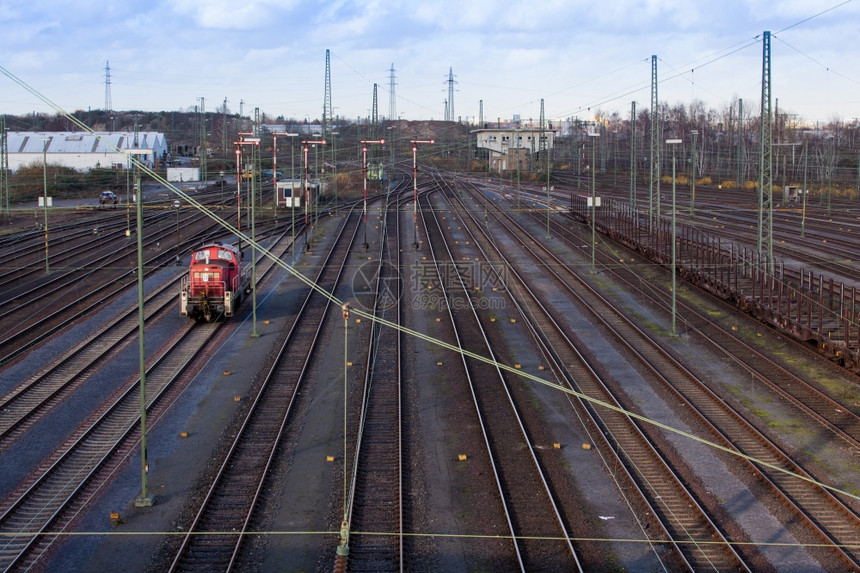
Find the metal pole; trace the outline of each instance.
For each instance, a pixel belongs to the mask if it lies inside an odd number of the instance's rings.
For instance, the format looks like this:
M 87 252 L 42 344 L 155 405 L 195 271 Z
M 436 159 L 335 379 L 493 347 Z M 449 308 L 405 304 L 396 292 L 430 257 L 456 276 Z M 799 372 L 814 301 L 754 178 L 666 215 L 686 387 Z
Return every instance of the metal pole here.
M 362 145 L 363 167 L 363 210 L 364 232 L 364 239 L 363 248 L 366 252 L 369 246 L 367 242 L 367 144 L 374 144 L 385 145 L 385 139 L 380 139 L 378 140 L 361 140 Z
M 309 145 L 325 144 L 326 140 L 304 140 L 301 142 L 303 146 L 303 157 L 304 165 L 302 186 L 303 186 L 305 202 L 304 208 L 305 214 L 306 240 L 305 246 L 306 250 L 310 248 L 310 237 L 307 230 L 309 223 L 309 204 L 310 200 L 309 198 L 310 192 L 308 184 L 309 182 L 309 168 L 308 157 Z
M 295 138 L 291 135 L 291 172 L 290 195 L 291 199 L 292 235 L 291 251 L 292 253 L 292 263 L 295 267 L 295 210 L 294 165 L 294 146 Z
M 673 145 L 673 172 L 672 195 L 672 224 L 671 235 L 672 247 L 671 251 L 672 259 L 671 278 L 672 300 L 672 334 L 676 335 L 676 241 L 676 165 L 675 150 Z
M 672 164 L 673 168 L 672 179 L 672 209 L 671 232 L 670 239 L 672 243 L 671 254 L 671 299 L 672 321 L 672 336 L 676 335 L 676 236 L 676 164 L 675 145 L 683 141 L 680 139 L 670 139 L 665 141 L 672 146 Z
M 44 224 L 45 246 L 45 273 L 50 274 L 49 265 L 49 246 L 48 223 L 48 207 L 47 184 L 46 153 L 49 140 L 48 138 L 43 138 L 44 143 L 43 148 L 43 169 L 44 211 Z
M 273 192 L 275 200 L 275 217 L 277 220 L 278 207 L 279 199 L 277 196 L 277 133 L 273 133 L 273 172 L 272 176 L 273 186 Z
M 417 144 L 413 144 L 412 150 L 413 158 L 413 223 L 414 235 L 413 246 L 416 250 L 418 248 L 417 233 Z
M 367 146 L 363 144 L 362 153 L 363 158 L 362 162 L 363 170 L 363 216 L 364 238 L 362 246 L 364 251 L 368 250 L 367 235 Z
M 417 150 L 419 144 L 435 144 L 435 139 L 425 140 L 413 140 L 415 139 L 409 141 L 413 144 L 413 218 L 414 240 L 413 246 L 417 250 L 419 246 L 417 235 Z
M 341 539 L 336 551 L 337 555 L 346 558 L 349 552 L 348 506 L 348 484 L 347 480 L 348 474 L 347 467 L 347 409 L 348 371 L 348 333 L 349 303 L 342 304 L 342 315 L 344 322 L 344 419 L 343 417 L 344 445 L 343 492 L 343 518 L 340 533 Z
M 697 140 L 698 130 L 692 130 L 692 171 L 691 190 L 690 213 L 691 217 L 693 216 L 694 212 L 695 194 L 697 171 Z
M 257 316 L 256 309 L 257 305 L 256 296 L 256 248 L 255 225 L 256 216 L 255 213 L 255 206 L 256 200 L 252 200 L 251 209 L 251 239 L 252 261 L 251 271 L 252 271 L 251 287 L 252 297 L 252 329 L 251 338 L 260 337 L 257 328 Z M 255 182 L 256 177 L 257 159 L 259 151 L 259 140 L 254 143 L 252 151 L 251 183 L 252 197 L 256 197 Z
M 148 476 L 146 420 L 146 391 L 145 380 L 146 374 L 145 351 L 145 338 L 144 285 L 143 242 L 142 195 L 140 184 L 139 165 L 136 161 L 135 172 L 136 211 L 137 235 L 137 252 L 138 264 L 137 268 L 138 280 L 139 356 L 140 400 L 141 464 L 141 494 L 135 501 L 135 507 L 150 507 L 153 503 L 153 497 L 148 494 Z
M 237 230 L 241 230 L 241 166 L 241 151 L 237 142 L 235 155 L 236 155 L 237 190 Z
M 802 193 L 802 206 L 801 229 L 800 237 L 803 238 L 805 229 L 805 222 L 807 198 L 807 179 L 808 157 L 808 143 L 805 139 L 803 152 L 804 160 L 804 173 L 803 186 L 801 191 Z
M 249 215 L 250 219 L 252 260 L 251 265 L 252 321 L 252 332 L 249 336 L 253 338 L 259 337 L 256 325 L 257 321 L 256 310 L 256 239 L 255 235 L 256 205 L 256 175 L 259 153 L 260 137 L 244 138 L 235 144 L 240 151 L 242 145 L 249 145 L 253 146 L 251 150 L 251 159 L 249 171 L 250 181 L 248 185 L 250 200 L 250 206 Z M 239 150 L 236 155 L 239 157 Z
M 550 151 L 548 143 L 544 143 L 544 150 L 547 154 L 546 161 L 547 170 L 546 175 L 547 208 L 546 229 L 546 239 L 550 239 L 550 193 L 551 189 L 550 184 L 551 167 L 550 156 Z M 548 137 L 544 133 L 541 137 Z
M 307 142 L 303 142 L 303 181 L 302 185 L 304 197 L 304 218 L 306 238 L 306 246 L 309 246 L 309 236 L 307 235 L 309 222 L 308 219 L 309 215 L 308 211 L 309 195 L 308 180 L 309 176 L 308 167 L 308 146 Z
M 601 135 L 598 133 L 589 133 L 588 135 L 593 138 L 591 141 L 591 273 L 597 272 L 594 267 L 594 245 L 597 241 L 597 234 L 596 230 L 597 224 L 597 183 L 594 171 L 596 156 L 595 148 L 597 145 L 597 139 Z

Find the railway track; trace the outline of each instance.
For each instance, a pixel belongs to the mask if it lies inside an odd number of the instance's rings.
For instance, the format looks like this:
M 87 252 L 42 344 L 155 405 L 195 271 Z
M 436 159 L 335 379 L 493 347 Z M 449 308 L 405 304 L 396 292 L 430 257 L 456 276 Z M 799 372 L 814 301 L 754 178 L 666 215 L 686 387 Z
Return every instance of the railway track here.
M 300 389 L 316 342 L 329 311 L 330 300 L 314 289 L 308 289 L 302 306 L 256 396 L 247 415 L 200 506 L 179 543 L 169 567 L 169 571 L 229 571 L 235 567 L 256 506 L 264 492 L 264 487 L 272 459 L 277 453 L 283 431 L 292 413 L 292 406 Z M 358 213 L 353 209 L 338 232 L 334 247 L 312 282 L 329 291 L 337 283 L 359 228 Z M 303 358 L 295 361 L 294 354 Z
M 667 391 L 687 405 L 687 410 L 699 413 L 700 427 L 711 428 L 711 439 L 729 449 L 736 448 L 755 459 L 765 461 L 766 466 L 751 465 L 749 471 L 761 471 L 767 478 L 774 491 L 804 524 L 804 528 L 793 528 L 794 534 L 801 538 L 816 532 L 813 542 L 829 546 L 823 559 L 835 557 L 851 568 L 857 565 L 857 556 L 851 554 L 850 548 L 858 542 L 853 531 L 857 530 L 857 515 L 824 488 L 773 469 L 778 467 L 791 474 L 809 477 L 785 452 L 743 420 L 742 415 L 728 408 L 724 401 L 706 389 L 706 384 L 660 348 L 660 342 L 653 341 L 627 319 L 613 310 L 612 306 L 572 273 L 565 273 L 558 280 L 558 285 L 567 289 L 571 295 L 583 299 L 583 308 L 589 308 L 595 320 L 599 320 L 628 346 L 631 355 L 638 356 Z M 567 268 L 547 249 L 543 248 L 535 257 L 554 260 L 556 264 L 547 267 L 551 274 L 557 274 L 552 270 Z M 513 233 L 527 233 L 523 226 L 517 226 Z M 636 407 L 631 403 L 623 405 L 630 410 Z M 569 284 L 578 284 L 577 290 L 570 289 Z M 616 395 L 623 396 L 623 392 L 616 390 Z M 509 217 L 507 225 L 514 225 Z
M 606 460 L 607 467 L 625 468 L 625 474 L 617 477 L 620 487 L 631 495 L 636 492 L 641 498 L 631 500 L 632 505 L 642 507 L 641 515 L 658 517 L 656 531 L 651 533 L 650 542 L 661 548 L 660 559 L 672 570 L 680 568 L 695 571 L 713 566 L 717 570 L 749 570 L 692 491 L 685 486 L 684 476 L 679 474 L 642 426 L 621 412 L 625 406 L 617 400 L 615 391 L 591 365 L 594 359 L 579 349 L 577 344 L 569 338 L 565 328 L 552 317 L 560 316 L 558 310 L 546 307 L 527 278 L 515 269 L 531 267 L 535 260 L 547 262 L 534 252 L 530 252 L 531 262 L 513 258 L 501 252 L 492 239 L 482 239 L 475 232 L 469 236 L 489 251 L 482 253 L 486 260 L 507 268 L 506 288 L 517 295 L 515 302 L 522 317 L 541 344 L 544 354 L 552 363 L 551 370 L 573 389 L 595 400 L 614 406 L 618 410 L 607 410 L 582 401 L 572 405 L 601 432 L 592 433 L 600 451 L 617 456 L 617 461 Z M 459 203 L 457 210 L 468 220 L 470 211 Z M 473 218 L 469 225 L 476 230 L 486 227 Z M 499 229 L 505 229 L 505 222 L 494 216 Z M 643 524 L 643 533 L 650 524 L 650 519 Z M 508 244 L 494 233 L 498 241 Z M 502 275 L 501 267 L 495 270 Z
M 79 427 L 53 455 L 43 461 L 19 487 L 7 496 L 0 507 L 0 570 L 28 569 L 41 559 L 66 530 L 92 497 L 96 495 L 118 465 L 122 463 L 139 444 L 139 426 L 141 402 L 140 380 L 133 380 L 119 395 L 90 415 L 87 423 Z M 201 363 L 208 359 L 205 351 L 223 326 L 223 322 L 195 326 L 190 320 L 165 352 L 152 360 L 146 371 L 146 406 L 151 425 L 193 378 Z M 77 367 L 36 380 L 5 399 L 3 412 L 5 432 L 30 423 L 57 399 L 56 391 L 69 384 L 74 385 L 74 376 L 87 375 L 79 368 L 84 358 L 74 359 L 75 352 L 98 352 L 99 340 L 83 344 L 70 353 L 67 363 L 76 363 Z M 113 342 L 114 347 L 123 345 L 129 336 L 130 317 L 128 313 L 116 321 L 114 329 L 118 334 Z M 154 293 L 152 302 L 162 305 L 153 314 L 176 302 L 176 293 L 166 289 Z M 261 266 L 259 281 L 263 279 L 275 263 L 267 258 Z M 283 239 L 274 250 L 280 255 L 285 251 L 289 240 Z
M 70 440 L 56 457 L 46 460 L 39 470 L 39 478 L 27 484 L 24 491 L 17 490 L 11 494 L 13 502 L 4 508 L 0 518 L 0 529 L 3 533 L 0 551 L 0 568 L 4 570 L 29 568 L 51 548 L 63 531 L 97 488 L 93 482 L 107 477 L 98 473 L 107 464 L 117 464 L 137 444 L 141 403 L 139 380 L 132 385 L 114 402 L 108 406 L 97 420 Z M 162 394 L 193 359 L 221 325 L 217 324 L 199 328 L 188 328 L 171 353 L 148 368 L 146 379 L 147 407 L 152 409 Z
M 344 525 L 350 533 L 338 552 L 333 569 L 356 571 L 407 571 L 403 547 L 404 531 L 403 493 L 404 487 L 402 370 L 401 335 L 399 331 L 374 323 L 369 336 L 363 386 L 360 401 L 362 407 L 358 424 L 355 462 L 348 491 Z M 354 293 L 356 302 L 378 317 L 401 325 L 402 283 L 399 273 L 401 266 L 401 248 L 400 207 L 408 203 L 400 194 L 401 189 L 388 194 L 381 218 L 379 249 L 375 273 L 367 277 L 368 292 Z M 348 311 L 343 320 L 348 322 Z
M 111 253 L 95 261 L 89 261 L 78 270 L 61 274 L 19 295 L 21 299 L 0 315 L 0 320 L 9 325 L 0 341 L 0 366 L 8 363 L 70 325 L 102 309 L 107 300 L 137 285 L 136 270 L 121 262 L 127 255 Z M 148 275 L 153 274 L 172 261 L 172 257 L 156 249 L 160 236 L 147 240 L 147 251 L 149 255 L 144 263 Z M 209 225 L 206 231 L 187 240 L 195 243 L 216 233 L 217 226 Z
M 62 356 L 0 399 L 0 452 L 8 448 L 16 437 L 27 431 L 48 409 L 53 407 L 83 384 L 93 372 L 105 367 L 106 363 L 118 353 L 120 349 L 134 341 L 138 335 L 139 321 L 138 307 L 136 303 L 104 325 L 100 330 L 71 348 Z M 145 303 L 147 326 L 152 327 L 151 318 L 168 309 L 175 310 L 179 282 L 178 278 L 162 285 L 146 296 Z
M 486 450 L 486 461 L 492 470 L 497 489 L 497 498 L 505 517 L 505 537 L 510 537 L 513 560 L 507 566 L 522 569 L 582 570 L 576 552 L 571 542 L 566 523 L 559 510 L 559 503 L 549 485 L 521 416 L 519 409 L 509 390 L 510 380 L 497 368 L 491 368 L 463 356 L 464 376 L 470 387 Z M 443 297 L 447 302 L 448 318 L 455 327 L 457 344 L 464 349 L 494 357 L 494 351 L 470 294 L 467 279 L 458 272 L 456 263 L 459 259 L 453 250 L 454 241 L 465 242 L 458 229 L 447 229 L 440 220 L 440 210 L 448 210 L 444 205 L 427 205 L 420 213 L 431 220 L 427 223 L 430 254 L 437 267 L 438 280 L 443 289 Z

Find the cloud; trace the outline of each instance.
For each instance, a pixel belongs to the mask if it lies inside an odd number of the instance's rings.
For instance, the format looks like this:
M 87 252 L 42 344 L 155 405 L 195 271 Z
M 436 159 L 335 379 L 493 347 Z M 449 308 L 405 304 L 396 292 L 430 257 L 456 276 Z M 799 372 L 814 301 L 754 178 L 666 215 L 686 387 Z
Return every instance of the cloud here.
M 240 2 L 229 0 L 168 0 L 167 4 L 177 15 L 190 17 L 195 24 L 205 29 L 234 30 L 249 30 L 270 25 L 274 20 L 288 17 L 291 10 L 298 4 L 298 0 L 248 0 Z

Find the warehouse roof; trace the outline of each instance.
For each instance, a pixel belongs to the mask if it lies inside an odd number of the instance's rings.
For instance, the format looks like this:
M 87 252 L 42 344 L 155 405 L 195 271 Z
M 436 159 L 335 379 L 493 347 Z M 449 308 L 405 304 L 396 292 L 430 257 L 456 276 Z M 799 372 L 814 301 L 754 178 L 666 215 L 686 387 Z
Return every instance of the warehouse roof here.
M 9 153 L 42 153 L 45 148 L 45 139 L 48 139 L 47 153 L 114 153 L 118 150 L 122 151 L 135 148 L 153 150 L 159 153 L 167 147 L 163 132 L 137 132 L 137 145 L 135 145 L 135 132 L 98 132 L 93 134 L 84 132 L 7 132 L 7 144 Z

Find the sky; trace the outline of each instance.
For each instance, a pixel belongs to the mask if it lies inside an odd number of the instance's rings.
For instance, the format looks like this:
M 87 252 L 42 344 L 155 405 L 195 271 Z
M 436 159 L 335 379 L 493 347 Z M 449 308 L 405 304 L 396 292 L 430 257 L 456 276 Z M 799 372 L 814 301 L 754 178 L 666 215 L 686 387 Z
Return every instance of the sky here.
M 395 69 L 396 116 L 409 120 L 444 119 L 452 72 L 454 119 L 477 121 L 482 108 L 485 123 L 516 116 L 538 122 L 542 99 L 547 119 L 591 119 L 596 111 L 628 117 L 633 100 L 639 110 L 650 107 L 651 58 L 657 56 L 658 98 L 673 107 L 701 100 L 706 108 L 722 112 L 742 97 L 746 111 L 758 115 L 761 97 L 763 31 L 771 31 L 771 92 L 780 110 L 808 123 L 860 118 L 860 0 L 726 0 L 721 2 L 682 0 L 482 0 L 478 1 L 430 0 L 129 0 L 121 2 L 93 2 L 89 0 L 0 0 L 0 114 L 56 113 L 43 97 L 67 111 L 105 108 L 105 68 L 109 61 L 111 103 L 114 110 L 172 111 L 193 109 L 203 101 L 206 111 L 220 111 L 226 97 L 228 112 L 252 115 L 255 107 L 270 117 L 319 120 L 324 104 L 326 50 L 330 50 L 331 100 L 334 115 L 354 119 L 370 117 L 373 105 L 373 86 L 377 83 L 377 112 L 380 119 L 390 116 L 390 67 Z

